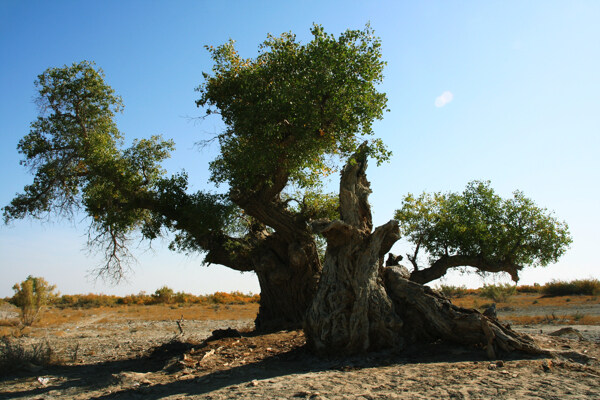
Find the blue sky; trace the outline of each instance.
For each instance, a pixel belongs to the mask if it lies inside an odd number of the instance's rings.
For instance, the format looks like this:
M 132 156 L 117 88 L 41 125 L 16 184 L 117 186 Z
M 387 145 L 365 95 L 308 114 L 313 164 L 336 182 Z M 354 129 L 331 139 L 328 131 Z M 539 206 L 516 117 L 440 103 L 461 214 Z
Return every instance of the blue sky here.
M 268 33 L 295 32 L 300 40 L 308 40 L 311 23 L 321 23 L 328 32 L 338 34 L 348 28 L 362 28 L 368 20 L 382 40 L 384 58 L 388 63 L 382 88 L 388 95 L 390 110 L 374 129 L 394 153 L 391 163 L 369 169 L 373 192 L 371 200 L 377 225 L 390 219 L 406 193 L 428 191 L 460 191 L 472 179 L 487 179 L 503 197 L 518 189 L 568 223 L 575 242 L 560 262 L 547 268 L 530 269 L 522 274 L 522 283 L 545 282 L 555 279 L 598 278 L 597 250 L 600 196 L 600 1 L 419 1 L 313 1 L 293 2 L 271 1 L 4 1 L 0 2 L 0 169 L 0 204 L 6 205 L 32 178 L 20 164 L 16 146 L 37 115 L 33 80 L 47 68 L 93 59 L 105 72 L 107 81 L 123 98 L 126 108 L 117 121 L 127 140 L 158 134 L 174 139 L 178 148 L 165 166 L 171 174 L 186 168 L 194 190 L 209 189 L 207 166 L 218 148 L 199 150 L 194 143 L 223 129 L 218 120 L 195 121 L 201 113 L 194 105 L 203 71 L 210 71 L 211 61 L 203 45 L 217 45 L 233 38 L 243 56 L 253 57 Z M 17 221 L 0 229 L 0 296 L 12 295 L 11 286 L 31 274 L 44 277 L 64 293 L 99 292 L 121 294 L 153 291 L 163 285 L 193 293 L 236 290 L 259 292 L 256 277 L 215 266 L 201 267 L 201 256 L 187 256 L 167 251 L 165 242 L 132 243 L 137 262 L 127 282 L 115 287 L 90 278 L 88 271 L 102 262 L 101 257 L 85 250 L 87 221 L 81 215 L 73 221 Z M 477 286 L 483 283 L 479 277 L 453 274 L 444 282 Z M 392 250 L 399 254 L 410 250 L 402 239 Z

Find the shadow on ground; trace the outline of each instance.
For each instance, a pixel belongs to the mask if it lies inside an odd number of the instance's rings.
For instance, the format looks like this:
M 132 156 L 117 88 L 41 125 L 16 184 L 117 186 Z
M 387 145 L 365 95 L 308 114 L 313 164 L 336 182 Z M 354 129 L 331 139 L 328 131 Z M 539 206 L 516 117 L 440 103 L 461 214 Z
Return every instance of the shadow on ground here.
M 310 353 L 304 344 L 285 351 L 266 356 L 258 361 L 242 365 L 209 369 L 186 369 L 172 361 L 184 359 L 197 344 L 174 341 L 155 348 L 143 357 L 86 365 L 52 366 L 37 372 L 22 372 L 17 375 L 0 378 L 0 385 L 5 386 L 2 382 L 13 384 L 19 380 L 29 384 L 25 387 L 7 392 L 0 391 L 0 399 L 17 398 L 35 398 L 58 393 L 63 395 L 86 392 L 96 399 L 131 398 L 158 399 L 173 395 L 191 396 L 204 394 L 227 387 L 243 385 L 252 386 L 259 381 L 296 374 L 331 370 L 352 371 L 375 367 L 446 362 L 478 362 L 487 361 L 483 349 L 460 347 L 441 343 L 424 346 L 416 346 L 402 352 L 386 351 L 351 357 L 319 357 Z M 503 360 L 532 359 L 528 356 L 516 354 Z M 36 377 L 49 377 L 47 385 L 36 381 Z M 128 381 L 122 377 L 134 377 Z

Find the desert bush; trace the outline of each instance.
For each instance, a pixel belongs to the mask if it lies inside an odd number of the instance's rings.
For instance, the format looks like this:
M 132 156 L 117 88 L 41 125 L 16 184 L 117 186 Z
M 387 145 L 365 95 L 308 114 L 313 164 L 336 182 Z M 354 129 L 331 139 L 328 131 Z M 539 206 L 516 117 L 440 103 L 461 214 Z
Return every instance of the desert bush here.
M 495 302 L 505 302 L 510 297 L 516 293 L 516 286 L 506 283 L 507 284 L 489 285 L 484 285 L 479 291 L 480 296 L 491 299 Z
M 532 285 L 520 285 L 516 287 L 516 291 L 519 293 L 538 293 L 541 291 L 541 287 L 539 283 L 535 283 Z
M 256 303 L 260 301 L 259 295 L 244 294 L 240 292 L 233 292 L 229 293 L 221 292 L 214 292 L 216 293 L 206 296 L 206 300 L 210 303 L 215 304 L 239 304 Z
M 117 304 L 132 305 L 143 305 L 152 304 L 154 300 L 152 296 L 147 295 L 143 290 L 137 294 L 133 294 L 118 298 L 117 299 Z
M 85 295 L 63 295 L 57 298 L 52 304 L 60 308 L 72 307 L 81 308 L 108 307 L 115 306 L 118 302 L 118 297 L 113 295 L 95 294 L 90 293 Z
M 172 302 L 173 301 L 174 293 L 173 289 L 170 288 L 166 286 L 164 286 L 154 291 L 156 292 L 152 295 L 152 299 L 153 297 L 155 303 L 160 304 L 167 304 Z
M 40 311 L 57 296 L 54 294 L 55 286 L 51 285 L 44 279 L 40 277 L 34 277 L 30 275 L 26 280 L 13 286 L 15 293 L 11 299 L 11 303 L 20 308 L 21 314 L 21 321 L 25 326 L 29 326 L 39 318 Z
M 466 286 L 442 285 L 440 285 L 438 289 L 443 295 L 449 298 L 460 298 L 465 296 L 468 292 Z
M 544 285 L 541 289 L 541 293 L 545 296 L 549 297 L 573 295 L 589 295 L 594 296 L 600 294 L 600 281 L 596 279 L 588 279 L 584 280 L 576 280 L 568 282 L 562 281 L 553 281 Z
M 195 296 L 192 295 L 181 291 L 177 292 L 173 295 L 173 302 L 177 303 L 178 304 L 185 304 L 192 303 L 194 299 Z
M 58 362 L 56 354 L 47 341 L 41 342 L 37 344 L 33 344 L 28 350 L 24 345 L 18 343 L 14 340 L 6 336 L 0 338 L 0 374 L 5 374 L 34 366 L 44 367 Z
M 60 308 L 72 307 L 83 308 L 87 308 L 105 306 L 128 305 L 174 304 L 239 304 L 260 303 L 260 295 L 256 294 L 246 294 L 239 292 L 226 293 L 222 292 L 206 295 L 194 295 L 180 291 L 176 293 L 166 285 L 156 290 L 154 294 L 149 295 L 142 291 L 137 294 L 133 294 L 121 297 L 112 295 L 98 295 L 94 294 L 80 295 L 64 295 L 57 298 L 51 303 Z

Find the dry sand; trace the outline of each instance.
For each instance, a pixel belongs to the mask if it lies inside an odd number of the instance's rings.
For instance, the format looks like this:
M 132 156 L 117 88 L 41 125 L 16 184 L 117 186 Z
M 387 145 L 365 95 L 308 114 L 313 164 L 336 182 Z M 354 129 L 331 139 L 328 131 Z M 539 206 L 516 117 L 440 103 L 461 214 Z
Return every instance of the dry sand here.
M 103 316 L 95 316 L 71 326 L 61 326 L 59 336 L 51 329 L 32 332 L 30 336 L 17 339 L 24 347 L 47 340 L 64 364 L 41 369 L 33 365 L 18 375 L 0 377 L 0 399 L 291 399 L 452 399 L 600 399 L 600 326 L 575 327 L 584 335 L 583 341 L 574 335 L 555 337 L 546 334 L 563 326 L 533 326 L 516 328 L 530 333 L 541 347 L 566 352 L 564 357 L 552 359 L 512 355 L 501 360 L 488 361 L 482 350 L 439 345 L 409 349 L 401 354 L 384 352 L 349 358 L 319 358 L 309 354 L 302 345 L 305 341 L 301 332 L 283 332 L 269 335 L 222 339 L 200 344 L 215 329 L 230 327 L 240 329 L 252 327 L 252 320 L 222 321 L 185 321 L 183 337 L 174 321 L 143 321 L 99 322 Z M 587 357 L 578 357 L 575 352 Z

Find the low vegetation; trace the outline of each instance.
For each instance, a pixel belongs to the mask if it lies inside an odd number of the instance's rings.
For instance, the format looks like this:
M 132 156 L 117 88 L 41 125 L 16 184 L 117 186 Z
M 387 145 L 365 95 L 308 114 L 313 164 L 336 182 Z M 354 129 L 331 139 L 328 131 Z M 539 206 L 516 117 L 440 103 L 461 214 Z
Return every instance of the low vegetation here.
M 4 374 L 20 370 L 27 369 L 39 368 L 58 363 L 55 353 L 47 341 L 42 342 L 26 347 L 22 344 L 17 342 L 6 336 L 0 338 L 0 374 Z
M 443 285 L 439 285 L 438 290 L 440 292 L 445 296 L 449 298 L 461 298 L 468 294 L 476 293 L 476 289 L 467 289 L 466 286 Z
M 595 296 L 600 295 L 600 280 L 594 279 L 588 279 L 586 280 L 576 280 L 568 282 L 564 281 L 553 281 L 541 287 L 540 293 L 549 297 L 577 295 L 586 295 Z
M 535 283 L 532 285 L 524 285 L 514 286 L 510 284 L 485 285 L 481 288 L 475 289 L 469 289 L 464 286 L 445 285 L 445 284 L 437 286 L 437 290 L 449 298 L 461 298 L 467 295 L 475 295 L 491 299 L 498 302 L 504 301 L 511 296 L 518 294 L 538 294 L 549 297 L 577 295 L 594 296 L 600 295 L 600 280 L 594 279 L 587 279 L 583 280 L 563 281 L 554 281 L 542 285 Z
M 28 334 L 30 327 L 23 322 L 23 306 L 30 321 L 35 321 L 36 327 L 47 327 L 76 321 L 89 316 L 91 311 L 96 315 L 107 315 L 101 320 L 110 321 L 113 312 L 118 314 L 119 318 L 153 320 L 177 320 L 181 318 L 188 320 L 235 319 L 255 319 L 260 299 L 258 294 L 246 294 L 239 292 L 218 292 L 206 295 L 195 295 L 183 292 L 177 292 L 166 286 L 159 288 L 152 295 L 142 292 L 125 296 L 99 294 L 53 295 L 53 289 L 43 278 L 29 278 L 14 287 L 18 289 L 13 297 L 0 299 L 1 303 L 11 303 L 20 308 L 21 314 L 17 317 L 0 320 L 0 336 L 16 337 Z M 500 310 L 508 311 L 531 307 L 563 307 L 597 303 L 600 285 L 598 280 L 589 279 L 566 282 L 554 281 L 544 285 L 535 284 L 531 285 L 513 286 L 508 284 L 486 285 L 478 289 L 469 289 L 464 286 L 440 285 L 437 290 L 451 299 L 458 306 L 483 310 L 493 302 L 497 303 Z M 600 324 L 600 316 L 576 313 L 562 315 L 504 316 L 507 322 L 518 324 L 550 323 L 555 324 Z M 40 357 L 42 349 L 19 350 L 6 342 L 2 342 L 2 362 L 8 359 Z M 45 301 L 35 299 L 37 291 L 33 289 L 33 279 L 38 279 L 36 288 L 45 287 L 51 295 L 46 296 Z M 40 314 L 33 305 L 44 304 L 48 307 L 40 321 Z
M 150 295 L 144 292 L 122 296 L 99 294 L 51 295 L 42 300 L 39 296 L 32 295 L 29 289 L 21 290 L 11 298 L 0 299 L 0 303 L 7 302 L 25 310 L 28 320 L 33 320 L 39 311 L 35 305 L 46 305 L 61 308 L 84 308 L 113 307 L 123 305 L 153 305 L 157 304 L 190 305 L 194 304 L 203 305 L 222 305 L 259 303 L 260 295 L 251 293 L 247 294 L 240 292 L 217 292 L 206 295 L 195 295 L 183 292 L 176 292 L 167 286 L 163 286 Z M 22 282 L 19 287 L 31 288 L 28 284 L 24 286 Z
M 521 325 L 537 325 L 541 324 L 560 325 L 600 325 L 600 316 L 594 315 L 587 315 L 579 313 L 573 314 L 561 314 L 559 315 L 553 314 L 533 316 L 529 315 L 510 315 L 503 318 L 502 320 L 512 324 Z
M 497 303 L 506 302 L 508 298 L 514 295 L 517 291 L 516 286 L 506 283 L 508 284 L 489 285 L 485 285 L 478 291 L 480 296 L 490 299 Z

